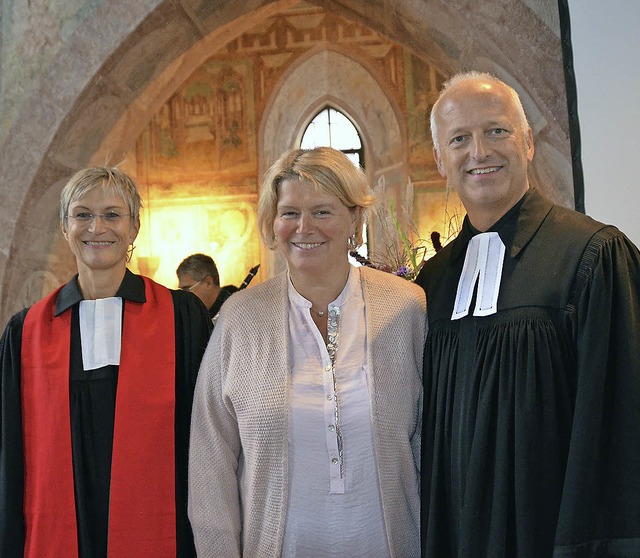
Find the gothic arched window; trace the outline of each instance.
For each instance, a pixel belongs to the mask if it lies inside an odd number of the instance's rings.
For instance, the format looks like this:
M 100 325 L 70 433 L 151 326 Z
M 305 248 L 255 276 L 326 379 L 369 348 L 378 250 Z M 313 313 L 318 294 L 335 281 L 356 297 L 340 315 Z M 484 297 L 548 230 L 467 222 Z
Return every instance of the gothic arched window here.
M 316 115 L 306 128 L 301 141 L 301 148 L 308 149 L 320 146 L 329 146 L 342 151 L 357 165 L 364 168 L 364 151 L 358 130 L 349 118 L 341 112 L 331 107 L 327 106 Z

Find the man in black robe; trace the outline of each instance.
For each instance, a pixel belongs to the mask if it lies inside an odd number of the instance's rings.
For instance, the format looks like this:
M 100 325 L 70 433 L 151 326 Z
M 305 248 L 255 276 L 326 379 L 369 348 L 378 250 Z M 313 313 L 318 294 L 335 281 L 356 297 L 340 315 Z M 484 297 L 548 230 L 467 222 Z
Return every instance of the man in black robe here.
M 526 172 L 534 151 L 532 134 L 516 91 L 490 75 L 472 72 L 455 76 L 445 86 L 431 114 L 434 155 L 440 173 L 457 192 L 468 212 L 459 236 L 425 264 L 417 280 L 427 293 L 429 331 L 425 349 L 422 484 L 422 556 L 433 558 L 639 557 L 640 549 L 640 253 L 620 230 L 597 222 L 573 210 L 554 205 L 529 186 Z

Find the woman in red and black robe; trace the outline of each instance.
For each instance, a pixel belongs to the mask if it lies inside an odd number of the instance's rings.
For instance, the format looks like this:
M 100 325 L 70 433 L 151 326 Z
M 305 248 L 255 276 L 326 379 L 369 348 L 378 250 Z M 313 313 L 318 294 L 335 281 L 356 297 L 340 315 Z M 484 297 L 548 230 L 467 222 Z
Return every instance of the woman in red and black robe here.
M 78 275 L 61 288 L 11 319 L 0 341 L 0 554 L 4 557 L 127 557 L 196 556 L 187 515 L 187 458 L 192 394 L 200 361 L 210 333 L 211 323 L 205 308 L 194 294 L 170 290 L 127 270 L 128 253 L 139 229 L 140 199 L 132 179 L 117 169 L 96 168 L 80 171 L 66 185 L 61 198 L 61 220 L 63 232 L 77 260 Z

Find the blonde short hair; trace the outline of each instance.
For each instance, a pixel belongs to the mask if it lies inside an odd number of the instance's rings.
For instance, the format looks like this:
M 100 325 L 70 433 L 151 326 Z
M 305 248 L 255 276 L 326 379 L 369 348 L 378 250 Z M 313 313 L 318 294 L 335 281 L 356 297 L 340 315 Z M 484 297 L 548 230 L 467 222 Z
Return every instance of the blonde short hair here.
M 60 199 L 60 219 L 64 230 L 66 231 L 68 210 L 71 204 L 95 189 L 101 188 L 122 198 L 128 207 L 131 223 L 136 224 L 139 220 L 139 215 L 143 204 L 134 180 L 126 173 L 120 169 L 109 167 L 90 167 L 76 172 L 69 180 L 63 188 Z

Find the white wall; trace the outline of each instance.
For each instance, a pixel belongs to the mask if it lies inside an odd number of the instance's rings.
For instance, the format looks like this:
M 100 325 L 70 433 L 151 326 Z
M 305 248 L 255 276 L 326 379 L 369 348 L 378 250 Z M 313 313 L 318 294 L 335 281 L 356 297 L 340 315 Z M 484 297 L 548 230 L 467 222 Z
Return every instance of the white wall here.
M 636 245 L 640 245 L 640 0 L 568 0 L 578 100 L 578 112 L 582 141 L 582 157 L 585 185 L 585 208 L 587 214 L 601 221 L 619 226 Z

